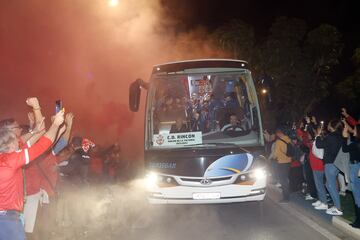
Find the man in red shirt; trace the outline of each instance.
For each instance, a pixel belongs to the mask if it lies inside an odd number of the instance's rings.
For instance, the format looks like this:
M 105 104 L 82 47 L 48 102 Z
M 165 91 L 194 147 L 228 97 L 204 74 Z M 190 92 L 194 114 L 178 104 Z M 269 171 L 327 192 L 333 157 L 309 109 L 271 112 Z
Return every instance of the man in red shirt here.
M 24 199 L 24 189 L 23 182 L 22 167 L 35 159 L 46 151 L 52 144 L 56 138 L 60 126 L 64 121 L 64 113 L 61 111 L 56 114 L 54 122 L 47 132 L 31 147 L 19 150 L 19 141 L 12 129 L 4 127 L 0 129 L 0 230 L 0 240 L 21 240 L 25 239 L 25 235 L 23 226 L 20 220 L 20 213 L 23 209 Z

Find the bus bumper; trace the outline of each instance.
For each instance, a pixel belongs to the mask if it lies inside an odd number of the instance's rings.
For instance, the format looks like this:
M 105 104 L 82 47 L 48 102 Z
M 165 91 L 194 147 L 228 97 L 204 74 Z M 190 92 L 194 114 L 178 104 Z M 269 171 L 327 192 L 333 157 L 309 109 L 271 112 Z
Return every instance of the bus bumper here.
M 149 191 L 148 199 L 150 203 L 155 204 L 200 204 L 223 203 L 245 202 L 248 201 L 261 201 L 265 198 L 266 192 L 266 180 L 262 181 L 257 181 L 254 185 L 250 186 L 246 186 L 242 185 L 232 184 L 220 186 L 208 187 L 201 187 L 179 186 L 172 187 L 166 188 L 158 188 L 156 187 Z

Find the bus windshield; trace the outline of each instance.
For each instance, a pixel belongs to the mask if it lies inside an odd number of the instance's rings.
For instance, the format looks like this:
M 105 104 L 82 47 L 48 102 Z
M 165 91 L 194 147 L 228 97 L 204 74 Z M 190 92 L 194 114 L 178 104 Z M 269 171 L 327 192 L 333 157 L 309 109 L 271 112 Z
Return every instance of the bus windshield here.
M 155 76 L 152 80 L 148 99 L 150 120 L 147 125 L 149 142 L 151 147 L 180 147 L 214 143 L 231 143 L 243 146 L 253 146 L 260 145 L 260 119 L 256 93 L 252 80 L 250 72 L 246 70 L 236 72 L 224 73 L 178 74 L 162 76 Z

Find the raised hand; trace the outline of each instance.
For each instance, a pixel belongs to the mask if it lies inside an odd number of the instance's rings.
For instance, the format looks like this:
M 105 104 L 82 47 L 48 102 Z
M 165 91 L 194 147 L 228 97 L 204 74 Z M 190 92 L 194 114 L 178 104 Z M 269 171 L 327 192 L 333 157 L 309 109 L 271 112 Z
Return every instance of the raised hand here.
M 59 126 L 64 123 L 64 113 L 63 111 L 59 111 L 54 117 L 54 119 L 53 124 L 57 126 Z
M 35 97 L 30 97 L 28 98 L 27 98 L 26 102 L 28 106 L 33 107 L 31 108 L 36 109 L 40 108 L 39 102 L 37 98 Z
M 65 122 L 67 125 L 71 125 L 73 123 L 73 119 L 74 117 L 73 113 L 70 113 L 66 114 L 65 118 Z

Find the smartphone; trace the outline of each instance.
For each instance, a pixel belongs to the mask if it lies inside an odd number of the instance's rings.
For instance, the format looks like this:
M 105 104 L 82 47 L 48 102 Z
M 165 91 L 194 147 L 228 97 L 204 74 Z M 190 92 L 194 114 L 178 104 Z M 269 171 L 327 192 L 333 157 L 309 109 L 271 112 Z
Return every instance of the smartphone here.
M 62 106 L 62 101 L 60 100 L 56 100 L 55 105 L 55 113 L 57 113 L 61 111 L 63 107 Z

